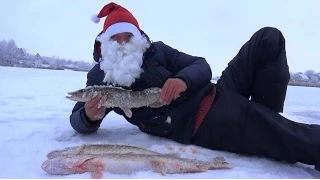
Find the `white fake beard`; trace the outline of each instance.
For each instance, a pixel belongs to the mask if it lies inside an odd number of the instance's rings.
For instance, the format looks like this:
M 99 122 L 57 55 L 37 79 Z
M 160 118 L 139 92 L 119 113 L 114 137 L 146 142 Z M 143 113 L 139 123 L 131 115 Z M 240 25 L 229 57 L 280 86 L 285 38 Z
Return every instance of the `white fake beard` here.
M 107 37 L 105 37 L 103 33 L 97 38 L 101 43 L 101 53 L 102 57 L 100 61 L 100 69 L 104 71 L 105 75 L 103 82 L 108 85 L 112 84 L 114 86 L 123 86 L 130 87 L 134 83 L 136 79 L 138 79 L 143 71 L 141 67 L 143 62 L 143 54 L 146 49 L 150 47 L 150 44 L 144 36 L 140 38 L 133 36 L 129 42 L 124 44 L 120 44 L 116 41 L 112 41 Z

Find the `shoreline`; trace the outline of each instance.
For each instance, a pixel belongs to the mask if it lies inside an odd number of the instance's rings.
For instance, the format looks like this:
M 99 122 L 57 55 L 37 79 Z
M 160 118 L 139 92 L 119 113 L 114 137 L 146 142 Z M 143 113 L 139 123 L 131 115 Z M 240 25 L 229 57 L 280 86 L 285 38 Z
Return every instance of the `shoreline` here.
M 313 87 L 320 88 L 320 82 L 315 83 L 309 82 L 301 82 L 293 81 L 289 81 L 289 84 L 287 85 L 291 86 L 295 86 L 308 87 Z
M 7 67 L 18 68 L 39 69 L 56 70 L 68 70 L 77 71 L 88 72 L 89 70 L 78 68 L 64 68 L 66 67 L 61 68 L 45 67 L 30 67 L 14 66 L 2 66 L 0 65 L 2 67 Z M 289 86 L 294 86 L 307 87 L 311 87 L 320 88 L 320 82 L 313 83 L 311 82 L 292 81 L 289 81 L 288 87 Z M 210 80 L 215 83 L 218 81 L 216 79 L 212 80 L 214 79 Z

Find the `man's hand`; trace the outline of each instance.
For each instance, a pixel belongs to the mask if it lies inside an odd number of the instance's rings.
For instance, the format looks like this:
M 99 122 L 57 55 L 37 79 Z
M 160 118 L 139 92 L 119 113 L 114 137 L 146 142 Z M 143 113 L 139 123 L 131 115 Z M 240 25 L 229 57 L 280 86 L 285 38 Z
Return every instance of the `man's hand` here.
M 86 116 L 90 119 L 88 120 L 94 121 L 102 119 L 104 117 L 106 109 L 107 108 L 100 105 L 107 99 L 97 96 L 95 97 L 89 101 L 85 103 L 85 110 Z
M 167 80 L 162 88 L 161 92 L 160 99 L 163 104 L 170 104 L 173 99 L 175 99 L 174 100 L 178 98 L 182 92 L 186 91 L 187 87 L 186 83 L 181 79 L 177 78 L 169 78 Z

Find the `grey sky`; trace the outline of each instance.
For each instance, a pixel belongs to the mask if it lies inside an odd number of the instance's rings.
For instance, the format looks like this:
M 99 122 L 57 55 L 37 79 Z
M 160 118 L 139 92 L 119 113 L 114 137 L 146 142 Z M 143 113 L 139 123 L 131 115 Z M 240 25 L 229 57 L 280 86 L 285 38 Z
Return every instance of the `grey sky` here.
M 320 37 L 320 0 L 271 0 L 267 1 L 245 0 L 226 0 L 222 1 L 214 0 L 190 0 L 186 1 L 178 0 L 174 1 L 168 0 L 157 1 L 137 0 L 116 0 L 116 2 L 130 10 L 137 18 L 142 29 L 155 41 L 160 40 L 177 49 L 193 55 L 204 56 L 210 64 L 214 75 L 219 75 L 233 57 L 254 32 L 264 26 L 274 26 L 280 29 L 286 38 L 288 62 L 290 67 L 290 71 L 296 72 L 311 69 L 320 72 L 320 51 L 319 47 Z M 104 5 L 110 2 L 105 0 L 82 0 L 78 1 L 70 0 L 0 0 L 0 39 L 15 39 L 18 45 L 26 48 L 28 52 L 49 56 L 55 56 L 92 62 L 92 52 L 94 39 L 103 26 L 103 18 L 98 25 L 89 20 L 92 14 L 97 14 Z

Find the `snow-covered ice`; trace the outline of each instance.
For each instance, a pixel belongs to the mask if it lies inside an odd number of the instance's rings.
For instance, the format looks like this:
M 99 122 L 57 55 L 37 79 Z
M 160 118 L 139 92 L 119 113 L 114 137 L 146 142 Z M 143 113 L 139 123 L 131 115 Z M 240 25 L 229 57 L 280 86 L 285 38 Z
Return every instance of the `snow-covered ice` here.
M 66 92 L 85 87 L 86 72 L 48 70 L 5 67 L 0 67 L 0 167 L 1 171 L 0 178 L 90 178 L 89 173 L 66 176 L 52 176 L 44 172 L 41 168 L 41 164 L 46 158 L 46 154 L 55 149 L 86 143 L 110 143 L 119 144 L 123 143 L 146 148 L 160 152 L 179 151 L 182 157 L 196 158 L 202 160 L 209 160 L 215 156 L 223 155 L 235 168 L 228 170 L 214 170 L 203 173 L 173 175 L 169 175 L 165 178 L 319 178 L 320 174 L 310 166 L 303 165 L 299 163 L 293 165 L 254 157 L 244 157 L 240 155 L 225 152 L 215 151 L 193 146 L 184 146 L 168 140 L 157 137 L 152 137 L 141 132 L 134 126 L 125 121 L 122 117 L 112 113 L 107 116 L 98 132 L 88 135 L 80 135 L 73 130 L 69 123 L 69 115 L 75 103 L 65 98 Z M 294 121 L 320 124 L 320 88 L 296 87 L 289 86 L 284 115 Z M 131 175 L 117 175 L 104 173 L 104 178 L 164 178 L 160 175 L 150 172 L 139 172 Z M 184 152 L 178 149 L 182 146 L 186 148 Z M 197 148 L 198 153 L 193 153 L 192 148 Z

